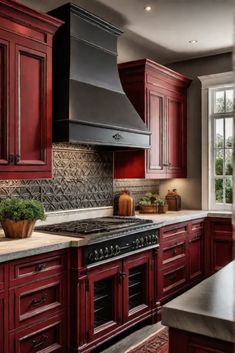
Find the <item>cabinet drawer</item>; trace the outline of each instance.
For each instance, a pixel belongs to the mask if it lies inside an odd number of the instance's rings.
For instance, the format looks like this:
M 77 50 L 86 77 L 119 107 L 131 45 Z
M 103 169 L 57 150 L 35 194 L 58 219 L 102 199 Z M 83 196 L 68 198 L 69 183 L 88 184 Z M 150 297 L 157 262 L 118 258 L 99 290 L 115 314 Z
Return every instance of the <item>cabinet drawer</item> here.
M 179 237 L 186 237 L 186 236 L 188 229 L 188 223 L 180 223 L 180 224 L 169 226 L 162 228 L 161 232 L 162 232 L 160 240 L 163 244 L 167 241 L 173 240 Z
M 186 242 L 184 238 L 182 239 L 177 239 L 177 241 L 166 243 L 162 246 L 162 265 L 167 264 L 173 261 L 187 257 L 186 256 Z
M 172 294 L 178 290 L 184 288 L 182 287 L 186 284 L 187 278 L 187 273 L 186 266 L 185 262 L 179 262 L 178 264 L 170 267 L 164 270 L 163 271 L 162 275 L 163 287 L 163 298 L 167 297 L 168 295 Z
M 189 244 L 193 242 L 197 241 L 203 238 L 203 231 L 202 229 L 198 229 L 194 231 L 190 234 L 189 235 Z
M 53 276 L 55 277 L 45 280 L 41 281 L 25 286 L 19 287 L 10 291 L 10 301 L 12 304 L 10 308 L 10 315 L 11 319 L 10 321 L 11 329 L 16 328 L 23 324 L 27 324 L 36 319 L 40 318 L 44 318 L 44 316 L 55 314 L 61 309 L 65 307 L 66 301 L 66 278 L 61 276 Z
M 10 264 L 10 286 L 27 283 L 31 281 L 39 280 L 39 279 L 47 277 L 51 275 L 58 274 L 66 270 L 67 264 L 67 258 L 66 253 L 52 253 L 44 255 L 36 256 L 29 258 L 25 258 L 14 262 Z
M 204 220 L 202 219 L 198 220 L 196 220 L 192 221 L 192 224 L 191 229 L 193 232 L 198 230 L 202 230 L 204 227 Z
M 10 335 L 10 353 L 34 353 L 38 352 L 57 353 L 67 353 L 66 342 L 66 324 L 64 316 L 57 316 L 51 319 L 23 330 L 15 332 Z

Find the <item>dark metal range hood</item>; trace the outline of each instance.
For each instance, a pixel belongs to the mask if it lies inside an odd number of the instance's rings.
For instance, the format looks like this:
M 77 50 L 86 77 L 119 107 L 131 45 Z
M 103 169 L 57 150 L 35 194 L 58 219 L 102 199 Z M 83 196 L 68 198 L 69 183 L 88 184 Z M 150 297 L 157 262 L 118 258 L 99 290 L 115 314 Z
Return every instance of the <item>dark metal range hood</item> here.
M 109 23 L 74 4 L 69 3 L 49 12 L 49 14 L 66 22 L 59 30 L 54 38 L 53 62 L 53 142 L 69 142 L 123 147 L 150 148 L 150 133 L 142 120 L 129 101 L 122 88 L 118 73 L 117 62 L 117 39 L 121 31 Z

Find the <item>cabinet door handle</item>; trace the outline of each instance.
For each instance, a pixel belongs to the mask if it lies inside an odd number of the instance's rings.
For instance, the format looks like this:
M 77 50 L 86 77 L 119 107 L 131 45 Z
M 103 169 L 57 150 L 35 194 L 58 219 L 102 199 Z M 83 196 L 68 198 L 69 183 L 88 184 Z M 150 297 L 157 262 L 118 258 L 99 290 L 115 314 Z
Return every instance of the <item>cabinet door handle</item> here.
M 42 297 L 39 299 L 33 298 L 31 302 L 32 305 L 36 305 L 43 304 L 45 303 L 47 299 L 47 295 L 46 293 L 42 293 Z
M 9 164 L 13 164 L 14 162 L 14 155 L 13 154 L 9 154 L 8 159 Z
M 126 273 L 125 272 L 121 272 L 120 270 L 119 275 L 119 276 L 124 277 L 126 276 Z
M 35 270 L 37 271 L 35 272 L 40 272 L 46 268 L 46 264 L 42 263 L 38 264 L 37 263 Z
M 15 157 L 15 160 L 16 164 L 20 162 L 21 158 L 21 156 L 17 154 Z
M 47 335 L 43 335 L 39 338 L 38 342 L 36 339 L 31 340 L 30 343 L 32 344 L 32 348 L 36 348 L 41 346 L 45 344 L 48 339 L 48 336 Z
M 126 273 L 121 271 L 119 271 L 118 276 L 120 282 L 126 275 Z

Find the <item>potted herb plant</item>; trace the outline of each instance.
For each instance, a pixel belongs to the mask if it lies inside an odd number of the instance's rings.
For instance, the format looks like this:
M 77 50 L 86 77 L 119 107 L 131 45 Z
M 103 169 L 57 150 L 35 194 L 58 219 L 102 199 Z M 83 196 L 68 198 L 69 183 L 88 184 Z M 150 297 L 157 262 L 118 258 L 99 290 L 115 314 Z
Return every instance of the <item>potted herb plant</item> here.
M 0 221 L 3 229 L 7 238 L 26 238 L 31 236 L 36 220 L 45 220 L 45 213 L 43 205 L 39 201 L 35 200 L 26 200 L 18 198 L 14 199 L 5 199 L 0 202 Z
M 165 199 L 159 198 L 156 201 L 156 202 L 158 206 L 158 213 L 166 213 L 168 210 L 168 206 Z
M 156 202 L 157 198 L 157 195 L 155 195 L 150 192 L 148 192 L 140 199 L 139 204 L 140 213 L 157 213 L 158 207 Z

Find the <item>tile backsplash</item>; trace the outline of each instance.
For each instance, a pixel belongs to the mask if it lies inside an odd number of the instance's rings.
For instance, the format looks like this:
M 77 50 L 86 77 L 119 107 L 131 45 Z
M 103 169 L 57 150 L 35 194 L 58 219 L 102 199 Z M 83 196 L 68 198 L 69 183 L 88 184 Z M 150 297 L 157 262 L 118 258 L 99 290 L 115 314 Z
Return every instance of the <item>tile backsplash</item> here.
M 67 144 L 53 144 L 53 179 L 29 180 L 18 180 L 0 181 L 0 198 L 12 197 L 33 198 L 39 200 L 44 204 L 46 211 L 52 211 L 81 208 L 108 206 L 113 206 L 113 184 L 112 173 L 113 163 L 112 153 L 90 146 Z
M 113 191 L 114 193 L 114 200 L 117 201 L 117 198 L 121 190 L 126 190 L 130 191 L 131 195 L 134 198 L 136 206 L 137 204 L 140 199 L 146 192 L 159 193 L 159 182 L 158 180 L 150 179 L 114 179 Z M 115 207 L 115 212 L 117 209 L 117 204 L 115 201 L 114 205 Z
M 116 197 L 120 191 L 128 189 L 137 202 L 147 191 L 158 192 L 160 183 L 156 180 L 132 179 L 117 179 L 113 180 L 112 176 L 113 172 L 113 154 L 105 149 L 90 146 L 69 144 L 53 144 L 53 179 L 29 180 L 0 180 L 0 199 L 13 197 L 32 198 L 39 200 L 44 204 L 46 211 L 54 211 L 107 206 L 113 206 L 115 195 Z

